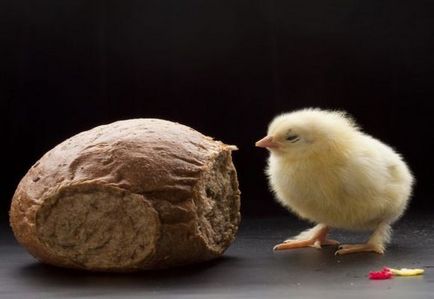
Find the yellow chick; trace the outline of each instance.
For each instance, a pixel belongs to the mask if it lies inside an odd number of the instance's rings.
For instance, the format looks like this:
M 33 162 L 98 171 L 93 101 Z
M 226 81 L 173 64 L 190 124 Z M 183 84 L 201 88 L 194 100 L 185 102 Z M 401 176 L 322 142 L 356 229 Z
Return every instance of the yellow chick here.
M 366 244 L 355 244 L 341 245 L 335 253 L 340 255 L 358 252 L 374 252 L 383 254 L 390 239 L 391 225 L 405 212 L 411 193 L 414 179 L 402 157 L 389 146 L 362 132 L 353 120 L 345 112 L 329 111 L 317 109 L 305 109 L 278 116 L 270 123 L 267 136 L 256 143 L 257 147 L 267 148 L 270 152 L 266 173 L 271 187 L 278 201 L 300 217 L 316 223 L 314 227 L 301 233 L 297 236 L 275 246 L 274 250 L 282 250 L 306 247 L 321 247 L 321 245 L 338 245 L 337 241 L 326 239 L 330 227 L 349 230 L 368 230 L 373 232 Z

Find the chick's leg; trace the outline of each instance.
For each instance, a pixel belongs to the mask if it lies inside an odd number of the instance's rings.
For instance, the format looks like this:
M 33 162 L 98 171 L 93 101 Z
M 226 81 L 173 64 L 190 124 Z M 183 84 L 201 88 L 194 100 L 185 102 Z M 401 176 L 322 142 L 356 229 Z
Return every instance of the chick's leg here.
M 391 228 L 389 224 L 380 224 L 374 232 L 369 239 L 367 243 L 363 244 L 351 244 L 341 245 L 334 255 L 342 255 L 354 253 L 365 252 L 372 252 L 380 254 L 384 254 L 385 249 L 385 245 L 390 239 Z
M 340 244 L 337 241 L 328 239 L 326 238 L 328 233 L 329 229 L 325 224 L 319 224 L 314 227 L 301 233 L 293 239 L 289 239 L 275 246 L 272 250 L 283 250 L 299 248 L 310 247 L 321 248 L 321 245 L 336 245 Z

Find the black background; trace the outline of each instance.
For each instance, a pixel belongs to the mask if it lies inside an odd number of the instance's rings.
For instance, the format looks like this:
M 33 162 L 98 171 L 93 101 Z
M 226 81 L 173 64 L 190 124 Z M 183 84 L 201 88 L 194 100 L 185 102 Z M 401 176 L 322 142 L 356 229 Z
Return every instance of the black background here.
M 142 117 L 163 118 L 183 123 L 227 143 L 239 145 L 240 151 L 233 154 L 241 185 L 243 214 L 249 216 L 283 215 L 287 212 L 275 203 L 269 191 L 263 171 L 267 154 L 264 150 L 254 148 L 254 142 L 265 134 L 267 123 L 278 113 L 305 107 L 320 107 L 346 110 L 355 117 L 366 131 L 396 148 L 405 156 L 418 181 L 411 206 L 412 210 L 433 209 L 433 172 L 434 28 L 434 1 L 322 0 L 232 0 L 80 1 L 76 0 L 50 1 L 2 0 L 0 4 L 0 51 L 1 149 L 1 218 L 5 220 L 12 195 L 19 180 L 39 157 L 58 143 L 78 132 L 115 120 Z

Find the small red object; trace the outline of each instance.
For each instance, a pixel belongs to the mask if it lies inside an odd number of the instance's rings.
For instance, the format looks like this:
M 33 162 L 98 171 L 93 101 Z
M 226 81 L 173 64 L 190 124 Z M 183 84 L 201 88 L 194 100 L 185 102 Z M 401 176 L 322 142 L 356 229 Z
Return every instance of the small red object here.
M 369 276 L 369 279 L 374 280 L 380 280 L 391 279 L 392 277 L 392 272 L 388 269 L 390 268 L 384 267 L 381 271 L 375 272 L 370 272 L 368 276 Z

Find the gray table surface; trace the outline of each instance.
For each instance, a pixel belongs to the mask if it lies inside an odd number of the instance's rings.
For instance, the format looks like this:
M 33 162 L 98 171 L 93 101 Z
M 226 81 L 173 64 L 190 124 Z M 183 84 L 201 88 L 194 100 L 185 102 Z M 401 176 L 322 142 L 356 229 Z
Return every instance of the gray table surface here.
M 67 270 L 44 265 L 36 261 L 17 244 L 6 225 L 2 226 L 0 241 L 0 298 L 159 298 L 351 298 L 378 298 L 434 298 L 434 217 L 413 214 L 407 216 L 395 226 L 393 242 L 385 256 L 373 254 L 358 254 L 339 257 L 333 255 L 335 248 L 330 247 L 319 250 L 312 248 L 273 253 L 272 248 L 274 244 L 308 226 L 308 224 L 289 218 L 244 219 L 237 238 L 222 258 L 204 264 L 155 272 L 144 272 L 128 274 L 109 274 Z M 369 271 L 385 267 L 424 267 L 427 273 L 419 277 L 404 277 L 381 281 L 371 281 L 366 277 Z M 342 232 L 333 232 L 333 237 L 345 242 L 363 241 L 367 234 Z

